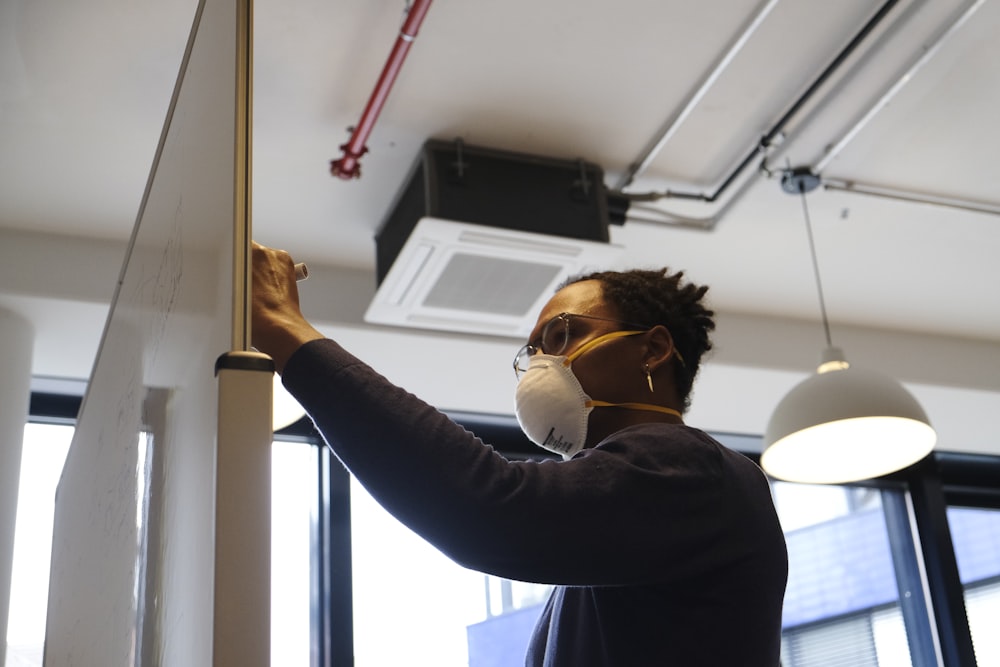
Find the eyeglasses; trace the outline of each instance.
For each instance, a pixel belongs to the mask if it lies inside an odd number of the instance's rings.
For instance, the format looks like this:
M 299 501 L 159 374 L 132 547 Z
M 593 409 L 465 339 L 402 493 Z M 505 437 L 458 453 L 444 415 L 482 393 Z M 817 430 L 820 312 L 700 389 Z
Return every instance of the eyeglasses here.
M 528 369 L 531 357 L 540 352 L 544 354 L 557 356 L 563 354 L 569 347 L 571 340 L 583 333 L 574 329 L 573 320 L 582 319 L 610 322 L 636 330 L 635 333 L 641 333 L 651 328 L 644 325 L 638 325 L 614 319 L 588 315 L 565 313 L 561 313 L 547 322 L 542 329 L 537 345 L 529 343 L 520 348 L 514 359 L 513 366 L 515 374 L 518 378 Z

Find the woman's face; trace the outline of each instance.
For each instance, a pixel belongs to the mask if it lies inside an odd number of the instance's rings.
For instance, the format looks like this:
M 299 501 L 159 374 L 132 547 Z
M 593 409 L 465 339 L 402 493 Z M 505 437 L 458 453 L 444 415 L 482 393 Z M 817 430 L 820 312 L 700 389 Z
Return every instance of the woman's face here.
M 587 351 L 572 362 L 572 369 L 584 390 L 592 398 L 614 402 L 634 400 L 636 389 L 645 387 L 640 337 L 618 338 L 604 342 Z M 571 284 L 558 291 L 543 308 L 528 342 L 537 345 L 546 324 L 563 313 L 589 316 L 602 319 L 579 318 L 571 321 L 569 342 L 562 354 L 569 355 L 586 343 L 606 333 L 622 330 L 626 325 L 620 324 L 620 314 L 615 306 L 605 299 L 602 284 L 596 280 L 587 280 Z

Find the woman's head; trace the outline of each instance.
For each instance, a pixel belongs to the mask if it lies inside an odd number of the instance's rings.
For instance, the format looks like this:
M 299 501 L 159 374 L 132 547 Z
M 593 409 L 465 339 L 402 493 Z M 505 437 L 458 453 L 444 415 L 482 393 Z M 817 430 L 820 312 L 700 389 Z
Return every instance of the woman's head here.
M 601 271 L 571 278 L 562 287 L 584 281 L 598 281 L 601 285 L 601 294 L 606 304 L 615 311 L 614 316 L 620 320 L 652 327 L 662 325 L 670 332 L 678 357 L 673 366 L 673 376 L 676 391 L 686 410 L 690 403 L 690 393 L 704 355 L 712 348 L 710 333 L 715 329 L 714 312 L 705 306 L 704 299 L 708 287 L 685 282 L 683 271 L 672 273 L 666 268 L 658 270 Z

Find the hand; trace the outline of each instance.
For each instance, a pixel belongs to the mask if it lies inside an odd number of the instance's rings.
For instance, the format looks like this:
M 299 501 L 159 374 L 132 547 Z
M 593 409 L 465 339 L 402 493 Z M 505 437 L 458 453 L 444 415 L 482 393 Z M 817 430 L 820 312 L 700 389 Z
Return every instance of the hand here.
M 300 310 L 294 263 L 287 252 L 271 249 L 253 241 L 252 270 L 253 281 L 252 298 L 252 318 L 251 329 L 253 346 L 260 351 L 271 356 L 275 363 L 277 371 L 281 374 L 289 357 L 305 342 L 324 337 L 305 319 Z

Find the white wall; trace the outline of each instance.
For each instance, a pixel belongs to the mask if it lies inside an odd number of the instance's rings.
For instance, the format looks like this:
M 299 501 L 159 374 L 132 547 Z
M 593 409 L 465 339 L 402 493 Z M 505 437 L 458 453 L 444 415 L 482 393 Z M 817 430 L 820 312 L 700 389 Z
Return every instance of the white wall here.
M 361 317 L 375 289 L 375 277 L 369 272 L 310 265 L 310 278 L 300 285 L 303 308 L 319 327 L 394 381 L 441 408 L 511 414 L 514 377 L 510 361 L 521 341 L 497 337 L 470 337 L 365 325 Z M 88 377 L 125 247 L 124 243 L 56 237 L 0 230 L 0 304 L 32 320 L 36 331 L 33 372 L 37 376 L 84 378 Z M 832 337 L 853 363 L 892 375 L 904 383 L 922 403 L 939 433 L 940 450 L 1000 454 L 1000 429 L 996 429 L 996 415 L 1000 413 L 1000 343 L 842 326 L 833 323 Z M 687 422 L 711 431 L 761 434 L 772 409 L 790 388 L 813 371 L 825 342 L 820 323 L 768 318 L 739 313 L 719 313 L 713 355 L 703 367 Z

